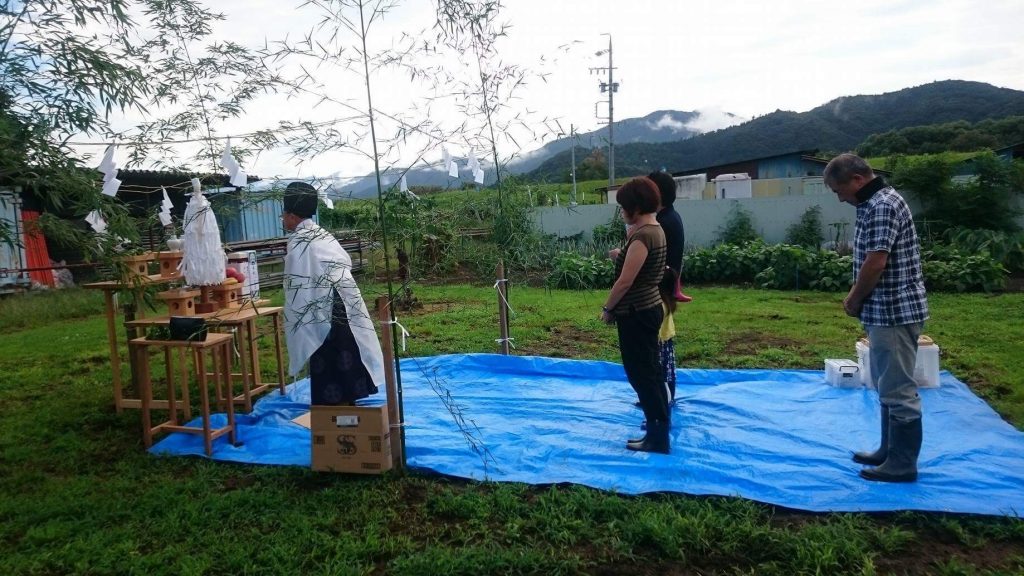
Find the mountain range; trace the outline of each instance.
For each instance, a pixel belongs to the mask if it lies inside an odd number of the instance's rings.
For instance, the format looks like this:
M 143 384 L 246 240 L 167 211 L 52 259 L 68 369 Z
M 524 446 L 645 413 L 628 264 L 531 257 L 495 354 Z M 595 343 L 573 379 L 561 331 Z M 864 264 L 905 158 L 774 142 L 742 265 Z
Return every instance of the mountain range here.
M 795 151 L 815 149 L 827 153 L 853 150 L 870 135 L 913 126 L 931 125 L 963 120 L 970 123 L 1024 114 L 1024 92 L 978 82 L 947 80 L 877 95 L 861 95 L 841 97 L 803 113 L 779 110 L 731 127 L 668 143 L 642 143 L 615 145 L 616 177 L 643 174 L 664 167 L 670 171 L 682 171 Z M 550 158 L 527 175 L 533 180 L 562 181 L 572 165 L 568 153 L 560 153 Z
M 945 80 L 883 94 L 843 96 L 803 113 L 780 110 L 748 120 L 727 113 L 700 111 L 659 110 L 640 118 L 625 119 L 615 123 L 615 161 L 617 177 L 643 174 L 662 168 L 672 171 L 680 171 L 800 150 L 816 149 L 826 152 L 853 150 L 870 135 L 903 128 L 963 120 L 971 123 L 1014 115 L 1024 115 L 1024 92 L 971 81 Z M 565 136 L 525 154 L 508 165 L 509 171 L 536 181 L 563 182 L 571 170 L 570 138 Z M 413 185 L 446 187 L 454 183 L 442 169 L 411 169 L 406 178 Z M 360 198 L 375 194 L 375 180 L 370 176 L 332 188 L 331 196 Z M 577 134 L 577 162 L 592 149 L 607 147 L 607 126 L 591 132 Z M 397 173 L 384 175 L 386 181 L 394 182 L 400 177 Z M 462 181 L 470 181 L 471 177 L 463 172 Z

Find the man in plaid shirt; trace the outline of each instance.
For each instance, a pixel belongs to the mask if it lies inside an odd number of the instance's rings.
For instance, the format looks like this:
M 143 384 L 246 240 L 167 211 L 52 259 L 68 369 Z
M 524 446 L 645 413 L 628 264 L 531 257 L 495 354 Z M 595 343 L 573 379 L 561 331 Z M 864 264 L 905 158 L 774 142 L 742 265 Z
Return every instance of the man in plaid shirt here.
M 864 479 L 889 482 L 914 482 L 917 478 L 917 462 L 922 440 L 921 403 L 913 377 L 919 336 L 928 313 L 917 235 L 910 210 L 902 197 L 880 177 L 876 177 L 866 162 L 854 154 L 842 154 L 830 161 L 824 172 L 824 183 L 837 194 L 840 201 L 857 206 L 854 251 L 854 284 L 842 304 L 848 316 L 860 318 L 870 341 L 871 372 L 881 401 L 881 446 L 875 452 L 855 452 L 853 461 L 871 466 L 859 472 Z

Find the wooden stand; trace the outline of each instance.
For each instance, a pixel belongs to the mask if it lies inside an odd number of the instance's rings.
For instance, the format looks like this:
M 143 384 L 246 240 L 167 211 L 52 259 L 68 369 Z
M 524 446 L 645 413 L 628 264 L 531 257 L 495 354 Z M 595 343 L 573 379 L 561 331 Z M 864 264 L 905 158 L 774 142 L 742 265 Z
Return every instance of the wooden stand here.
M 281 332 L 281 323 L 282 307 L 262 307 L 248 305 L 244 307 L 221 310 L 214 314 L 202 314 L 209 329 L 213 331 L 230 330 L 238 334 L 238 372 L 232 372 L 232 378 L 238 379 L 242 384 L 242 393 L 234 397 L 234 404 L 243 406 L 246 411 L 251 411 L 254 396 L 276 386 L 281 395 L 285 395 L 285 380 Z M 268 318 L 272 321 L 274 352 L 277 371 L 277 382 L 263 382 L 260 366 L 257 323 L 260 318 Z M 131 330 L 141 330 L 156 326 L 169 326 L 169 317 L 154 317 L 127 322 L 125 326 Z M 128 407 L 139 407 L 127 405 L 133 400 L 126 400 L 122 402 Z
M 141 278 L 135 283 L 126 283 L 118 281 L 106 281 L 84 284 L 82 288 L 102 290 L 104 294 L 105 310 L 110 362 L 112 373 L 112 384 L 115 410 L 118 414 L 125 408 L 139 408 L 138 400 L 131 400 L 125 401 L 123 397 L 121 373 L 121 364 L 118 347 L 118 339 L 116 319 L 117 315 L 117 292 L 130 292 L 135 304 L 134 309 L 139 319 L 144 318 L 146 309 L 142 301 L 141 292 L 138 288 L 149 285 L 160 285 L 170 283 L 170 280 L 161 278 L 158 274 Z M 136 336 L 133 328 L 128 328 L 128 340 Z M 130 321 L 136 318 L 125 318 Z
M 210 421 L 209 380 L 206 362 L 206 351 L 210 351 L 212 378 L 217 399 L 232 397 L 230 344 L 232 339 L 231 334 L 209 334 L 204 342 L 159 341 L 140 338 L 129 341 L 129 351 L 137 364 L 144 446 L 148 448 L 152 446 L 154 433 L 163 432 L 183 432 L 203 435 L 206 455 L 211 457 L 213 440 L 226 434 L 232 445 L 236 443 L 234 403 L 225 401 L 228 425 L 213 429 Z M 168 421 L 152 426 L 152 412 L 154 404 L 149 362 L 149 346 L 163 349 L 166 363 Z M 201 427 L 185 425 L 192 418 L 188 398 L 190 381 L 188 374 L 186 354 L 189 350 L 193 356 L 193 369 L 198 381 L 200 394 L 202 423 Z M 175 374 L 171 352 L 178 349 L 179 373 Z M 180 403 L 176 400 L 175 379 L 177 375 L 181 376 L 177 383 L 181 387 L 182 399 Z M 184 423 L 179 423 L 176 411 L 180 406 L 184 410 Z
M 156 294 L 157 298 L 166 301 L 168 308 L 168 316 L 193 316 L 196 312 L 196 308 L 193 299 L 201 293 L 197 290 L 179 289 L 160 292 Z
M 166 279 L 177 278 L 181 278 L 181 272 L 178 267 L 183 257 L 183 251 L 163 251 L 158 253 L 160 269 L 160 277 Z
M 149 275 L 149 263 L 156 259 L 156 255 L 151 252 L 141 254 L 117 258 L 117 261 L 122 262 L 127 266 L 127 276 L 126 280 L 141 279 L 146 279 Z
M 195 305 L 197 313 L 204 314 L 212 313 L 218 311 L 220 308 L 219 304 L 211 298 L 213 287 L 211 286 L 200 286 L 201 295 L 200 302 Z
M 213 286 L 213 300 L 219 305 L 221 309 L 236 308 L 240 306 L 241 289 L 242 284 L 234 284 Z

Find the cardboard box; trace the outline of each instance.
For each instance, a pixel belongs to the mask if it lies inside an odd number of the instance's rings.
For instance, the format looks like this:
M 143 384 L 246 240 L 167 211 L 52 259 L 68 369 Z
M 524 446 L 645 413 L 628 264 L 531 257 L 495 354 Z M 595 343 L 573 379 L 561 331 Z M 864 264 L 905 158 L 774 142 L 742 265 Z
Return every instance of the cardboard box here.
M 387 406 L 365 407 L 341 406 L 311 406 L 309 417 L 312 442 L 312 470 L 367 474 L 380 474 L 393 467 Z

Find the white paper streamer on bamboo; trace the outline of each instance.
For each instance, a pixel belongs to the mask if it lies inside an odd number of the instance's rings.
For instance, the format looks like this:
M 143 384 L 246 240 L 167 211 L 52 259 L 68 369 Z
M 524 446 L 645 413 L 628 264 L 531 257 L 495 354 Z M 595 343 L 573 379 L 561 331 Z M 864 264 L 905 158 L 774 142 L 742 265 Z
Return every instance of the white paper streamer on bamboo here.
M 484 184 L 484 172 L 480 163 L 475 154 L 475 149 L 471 147 L 470 149 L 466 167 L 470 170 L 473 176 L 475 183 L 480 184 Z
M 442 148 L 442 157 L 444 165 L 449 177 L 454 178 L 459 178 L 459 171 L 458 166 L 454 158 L 450 154 L 446 148 Z
M 318 199 L 320 200 L 326 205 L 328 209 L 334 209 L 334 205 L 332 200 L 327 195 L 327 188 L 326 186 L 317 191 Z
M 102 234 L 106 232 L 107 228 L 107 224 L 101 213 L 97 210 L 93 210 L 85 217 L 85 221 L 90 224 L 90 225 L 97 234 Z
M 229 183 L 233 186 L 240 187 L 248 184 L 247 175 L 241 168 L 240 165 L 231 153 L 231 148 L 230 139 L 228 139 L 221 157 L 221 165 L 229 173 Z
M 102 160 L 97 170 L 104 174 L 102 192 L 105 196 L 115 196 L 121 184 L 120 180 L 116 178 L 118 172 L 113 157 L 116 149 L 116 145 L 111 144 L 106 149 Z
M 192 196 L 186 208 L 184 227 L 184 254 L 180 267 L 185 277 L 186 283 L 192 286 L 207 286 L 219 284 L 225 279 L 225 254 L 221 242 L 216 218 L 208 200 L 202 194 L 200 181 L 194 177 L 191 181 L 193 188 Z
M 158 215 L 163 226 L 169 226 L 172 222 L 172 216 L 171 212 L 173 205 L 169 198 L 165 188 L 161 187 L 163 198 L 161 204 L 161 209 Z
M 403 174 L 400 180 L 399 186 L 400 188 L 400 192 L 404 193 L 408 195 L 414 199 L 418 199 L 418 196 L 409 189 L 408 183 L 405 175 Z

